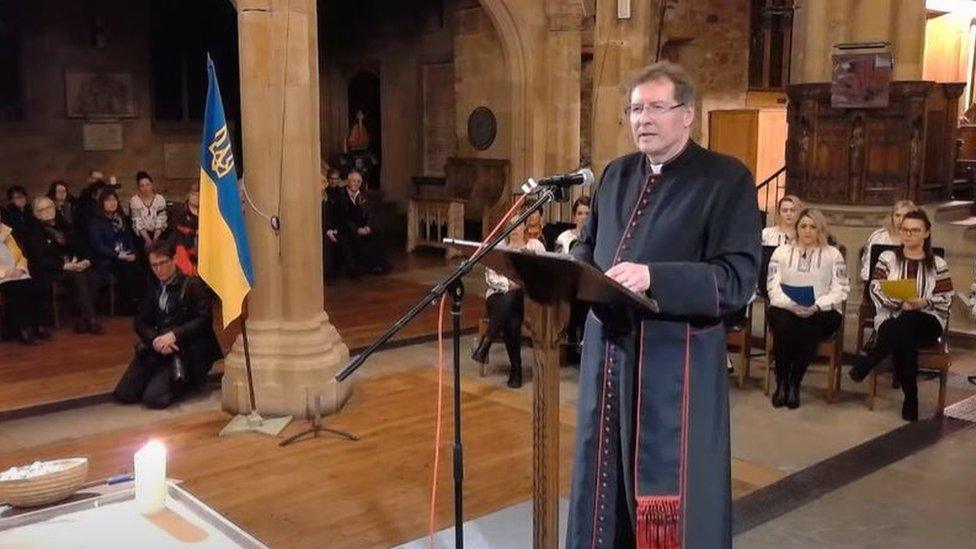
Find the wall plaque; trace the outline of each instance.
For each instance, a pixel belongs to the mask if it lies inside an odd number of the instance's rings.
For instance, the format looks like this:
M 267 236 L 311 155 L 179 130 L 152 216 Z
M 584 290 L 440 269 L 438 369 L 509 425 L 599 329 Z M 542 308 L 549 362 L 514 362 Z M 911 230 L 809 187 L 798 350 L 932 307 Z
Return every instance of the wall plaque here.
M 131 73 L 106 73 L 77 70 L 69 70 L 65 72 L 66 110 L 68 118 L 132 118 L 137 117 L 134 95 L 132 77 Z
M 471 145 L 477 150 L 487 150 L 493 143 L 497 134 L 497 122 L 494 113 L 487 107 L 482 106 L 477 108 L 469 115 L 468 124 L 468 138 Z
M 123 129 L 121 123 L 85 123 L 82 128 L 83 132 L 83 147 L 85 151 L 118 151 L 123 150 L 124 145 L 123 134 Z

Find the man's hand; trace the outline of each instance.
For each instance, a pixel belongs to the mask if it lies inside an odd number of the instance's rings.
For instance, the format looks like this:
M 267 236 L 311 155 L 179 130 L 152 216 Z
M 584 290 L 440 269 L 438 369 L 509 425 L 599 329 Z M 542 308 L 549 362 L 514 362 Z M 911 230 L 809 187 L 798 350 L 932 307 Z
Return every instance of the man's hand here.
M 327 230 L 326 233 L 327 238 L 331 241 L 335 243 L 337 242 L 337 231 L 333 229 L 331 230 Z
M 136 257 L 132 252 L 126 252 L 121 252 L 117 255 L 119 259 L 124 261 L 131 262 L 135 261 Z
M 155 338 L 152 343 L 155 350 L 161 354 L 167 355 L 179 350 L 178 346 L 176 344 L 176 337 L 174 332 L 170 331 Z
M 360 235 L 365 236 L 370 234 L 371 230 L 369 226 L 365 226 L 357 228 L 357 233 Z
M 636 293 L 644 292 L 648 290 L 650 286 L 651 278 L 649 267 L 646 265 L 628 262 L 622 262 L 610 268 L 605 274 L 628 289 Z

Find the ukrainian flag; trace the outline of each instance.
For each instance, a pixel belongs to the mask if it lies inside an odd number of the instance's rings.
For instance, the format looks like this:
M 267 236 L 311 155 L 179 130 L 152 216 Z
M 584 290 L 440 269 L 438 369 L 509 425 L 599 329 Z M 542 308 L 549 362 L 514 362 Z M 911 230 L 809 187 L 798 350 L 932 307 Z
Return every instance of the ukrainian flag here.
M 253 283 L 253 275 L 249 247 L 246 233 L 231 141 L 226 124 L 215 68 L 208 54 L 207 62 L 208 90 L 200 157 L 201 169 L 198 244 L 198 271 L 200 276 L 221 298 L 223 323 L 225 328 L 241 314 L 242 303 Z

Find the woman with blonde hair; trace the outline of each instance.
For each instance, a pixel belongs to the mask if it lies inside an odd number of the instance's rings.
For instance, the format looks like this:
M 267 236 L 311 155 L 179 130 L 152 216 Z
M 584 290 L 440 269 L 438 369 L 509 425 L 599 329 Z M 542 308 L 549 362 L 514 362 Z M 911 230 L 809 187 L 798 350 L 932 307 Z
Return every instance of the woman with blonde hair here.
M 919 210 L 917 205 L 910 200 L 901 199 L 895 202 L 885 226 L 877 229 L 869 236 L 862 253 L 860 274 L 861 280 L 866 282 L 869 278 L 871 268 L 869 264 L 872 245 L 897 245 L 901 244 L 899 229 L 902 220 L 906 213 Z
M 773 253 L 768 268 L 767 287 L 770 303 L 768 313 L 769 325 L 774 337 L 774 352 L 776 388 L 772 397 L 772 406 L 795 409 L 800 405 L 799 393 L 802 379 L 809 364 L 814 357 L 818 343 L 830 337 L 841 325 L 844 303 L 849 293 L 849 281 L 844 257 L 838 249 L 827 243 L 828 225 L 822 213 L 815 209 L 805 209 L 799 215 L 796 224 L 796 240 L 792 243 L 780 245 Z M 807 294 L 808 301 L 802 297 L 803 292 Z
M 521 329 L 524 313 L 524 296 L 522 288 L 515 282 L 487 267 L 484 274 L 488 288 L 486 292 L 486 315 L 488 319 L 488 326 L 472 354 L 472 360 L 483 365 L 488 362 L 490 346 L 498 336 L 503 338 L 511 366 L 507 385 L 511 388 L 522 387 L 521 338 Z M 547 251 L 541 241 L 533 236 L 537 234 L 532 225 L 523 225 L 510 234 L 508 244 L 508 248 L 525 249 L 535 252 Z
M 794 195 L 784 195 L 777 203 L 776 225 L 764 228 L 761 235 L 763 246 L 777 246 L 792 242 L 796 237 L 795 225 L 797 219 L 796 215 L 803 207 L 802 201 Z

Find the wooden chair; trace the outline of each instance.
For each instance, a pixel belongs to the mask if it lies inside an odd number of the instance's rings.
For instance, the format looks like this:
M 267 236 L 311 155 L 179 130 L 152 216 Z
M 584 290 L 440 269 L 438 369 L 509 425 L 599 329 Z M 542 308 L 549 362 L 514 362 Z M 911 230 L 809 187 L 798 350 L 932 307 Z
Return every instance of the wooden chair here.
M 752 327 L 755 305 L 761 304 L 765 320 L 768 307 L 768 299 L 766 281 L 769 261 L 777 246 L 763 246 L 756 296 L 755 300 L 747 306 L 745 318 L 738 322 L 726 323 L 726 334 L 727 350 L 737 353 L 739 357 L 739 367 L 736 373 L 738 387 L 742 388 L 749 377 L 752 354 Z M 767 342 L 768 326 L 764 321 L 763 328 L 763 350 L 768 347 Z
M 938 405 L 933 417 L 942 417 L 946 401 L 946 390 L 948 373 L 952 365 L 952 359 L 947 339 L 944 335 L 939 341 L 928 347 L 920 348 L 918 357 L 919 367 L 919 372 L 933 372 L 937 374 L 939 381 Z M 868 408 L 874 411 L 874 403 L 877 392 L 879 370 L 875 368 L 871 374 L 871 383 L 867 401 Z
M 833 403 L 836 395 L 840 390 L 840 384 L 843 348 L 844 323 L 843 319 L 840 328 L 827 340 L 821 341 L 818 345 L 814 361 L 810 366 L 821 365 L 826 365 L 827 372 L 826 402 Z M 767 329 L 768 335 L 766 339 L 766 347 L 767 365 L 764 383 L 764 393 L 769 396 L 771 375 L 774 369 L 773 340 L 773 333 Z
M 752 307 L 755 302 L 747 306 L 741 316 L 726 324 L 726 337 L 727 351 L 738 354 L 738 367 L 736 373 L 738 387 L 742 388 L 749 377 L 750 360 L 751 356 L 752 320 Z

